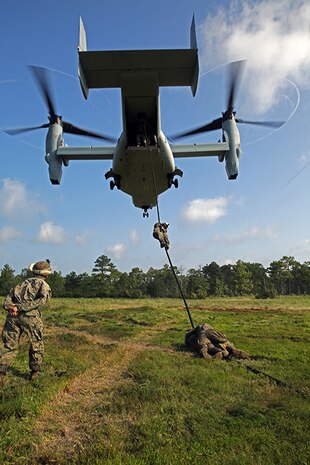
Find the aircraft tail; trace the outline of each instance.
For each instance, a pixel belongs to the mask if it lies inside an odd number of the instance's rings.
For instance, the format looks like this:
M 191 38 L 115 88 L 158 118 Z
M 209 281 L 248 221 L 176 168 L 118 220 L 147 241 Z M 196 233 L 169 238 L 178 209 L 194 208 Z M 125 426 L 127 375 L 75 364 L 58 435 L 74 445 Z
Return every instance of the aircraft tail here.
M 81 52 L 86 52 L 87 50 L 87 46 L 86 33 L 82 17 L 80 17 L 79 41 L 78 51 Z M 87 100 L 89 91 L 83 69 L 79 60 L 78 70 L 78 74 L 83 94 L 85 99 Z
M 147 74 L 152 75 L 152 79 L 156 78 L 159 86 L 190 86 L 192 90 L 192 94 L 195 95 L 197 88 L 199 73 L 198 53 L 195 26 L 195 21 L 193 16 L 190 33 L 190 49 L 150 50 L 131 50 L 109 51 L 88 51 L 86 43 L 86 33 L 82 19 L 80 19 L 79 60 L 79 76 L 82 89 L 85 98 L 87 99 L 90 88 L 122 88 L 129 75 L 140 77 L 147 80 Z
M 195 18 L 193 14 L 190 32 L 190 48 L 197 51 L 198 53 L 197 40 L 196 35 Z M 192 78 L 191 88 L 193 96 L 195 96 L 198 84 L 199 72 L 199 65 L 198 56 L 197 59 L 195 63 L 195 69 Z

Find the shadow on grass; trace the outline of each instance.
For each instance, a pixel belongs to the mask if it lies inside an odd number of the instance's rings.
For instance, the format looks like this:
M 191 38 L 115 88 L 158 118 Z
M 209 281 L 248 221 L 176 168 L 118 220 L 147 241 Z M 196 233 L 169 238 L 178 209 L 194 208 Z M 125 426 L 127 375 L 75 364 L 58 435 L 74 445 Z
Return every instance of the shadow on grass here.
M 270 356 L 258 355 L 251 355 L 250 358 L 252 360 L 267 360 L 272 362 L 276 362 L 280 360 L 279 358 L 274 357 Z
M 172 342 L 171 346 L 176 352 L 185 353 L 191 354 L 193 357 L 197 357 L 201 358 L 200 354 L 198 352 L 190 350 L 190 349 L 183 344 L 173 343 Z
M 29 380 L 29 376 L 30 372 L 25 373 L 14 367 L 9 367 L 8 370 L 10 372 L 15 376 L 20 378 L 22 379 Z

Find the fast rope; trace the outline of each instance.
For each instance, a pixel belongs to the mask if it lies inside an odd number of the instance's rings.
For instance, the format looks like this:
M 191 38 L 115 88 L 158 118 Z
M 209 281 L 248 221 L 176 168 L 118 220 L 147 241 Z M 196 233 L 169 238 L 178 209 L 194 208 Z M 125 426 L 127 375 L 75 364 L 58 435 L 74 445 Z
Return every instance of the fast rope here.
M 231 360 L 233 361 L 247 370 L 255 374 L 263 376 L 267 378 L 271 381 L 275 383 L 276 385 L 284 387 L 293 391 L 297 394 L 307 398 L 310 397 L 308 393 L 301 391 L 295 388 L 289 384 L 262 371 L 256 368 L 251 365 L 245 364 L 237 360 Z M 173 274 L 186 309 L 192 328 L 194 329 L 194 325 L 190 310 L 187 304 L 187 302 L 178 278 L 175 271 L 171 258 L 167 249 L 165 248 L 166 255 L 170 265 L 171 270 Z M 156 205 L 158 222 L 161 223 L 160 218 L 159 202 L 158 198 L 156 181 L 152 159 L 148 140 L 146 131 L 144 126 L 145 134 L 145 139 L 147 144 L 153 180 L 154 191 L 157 201 Z
M 309 397 L 309 394 L 305 392 L 299 390 L 281 380 L 278 379 L 256 368 L 251 365 L 245 364 L 237 360 L 231 360 L 241 366 L 255 374 L 263 376 L 267 378 L 271 381 L 275 383 L 276 385 L 284 387 L 293 391 L 297 394 L 307 398 Z M 193 321 L 185 296 L 183 292 L 178 278 L 175 271 L 171 258 L 167 249 L 165 247 L 165 251 L 170 265 L 171 270 L 173 274 L 186 309 L 191 325 L 194 330 L 194 326 L 195 328 Z M 156 181 L 150 148 L 146 131 L 145 126 L 144 127 L 145 135 L 145 139 L 147 144 L 150 162 L 152 172 L 154 192 L 156 197 L 157 203 L 156 202 L 157 214 L 158 222 L 161 223 L 160 218 L 159 202 L 158 198 Z
M 187 302 L 178 278 L 175 272 L 175 270 L 171 259 L 167 249 L 165 247 L 165 251 L 170 265 L 171 270 L 173 274 L 178 287 L 179 291 L 184 303 L 192 328 L 194 329 L 194 325 L 190 310 L 187 304 Z M 150 162 L 152 172 L 154 192 L 156 197 L 156 204 L 158 223 L 161 223 L 160 216 L 159 203 L 157 186 L 156 181 L 153 164 L 151 154 L 149 143 L 145 126 L 144 125 L 145 139 L 147 144 Z
M 157 191 L 157 187 L 155 175 L 154 170 L 151 153 L 146 131 L 145 126 L 144 127 L 145 135 L 145 139 L 147 144 L 149 157 L 152 172 L 153 182 L 154 192 L 156 199 L 156 206 L 158 222 L 161 223 L 160 217 L 159 204 Z
M 195 326 L 194 325 L 192 317 L 184 294 L 181 287 L 173 265 L 169 254 L 167 249 L 165 249 L 166 253 L 170 266 L 171 269 L 175 278 L 179 291 L 181 295 L 187 312 L 192 328 L 194 329 Z
M 301 397 L 309 398 L 309 393 L 302 391 L 297 389 L 291 385 L 260 370 L 252 366 L 253 365 L 244 364 L 240 361 L 236 360 L 231 360 L 244 368 L 249 371 L 250 371 L 255 374 L 263 376 L 267 378 L 278 386 L 284 387 L 293 391 L 297 394 L 303 396 Z

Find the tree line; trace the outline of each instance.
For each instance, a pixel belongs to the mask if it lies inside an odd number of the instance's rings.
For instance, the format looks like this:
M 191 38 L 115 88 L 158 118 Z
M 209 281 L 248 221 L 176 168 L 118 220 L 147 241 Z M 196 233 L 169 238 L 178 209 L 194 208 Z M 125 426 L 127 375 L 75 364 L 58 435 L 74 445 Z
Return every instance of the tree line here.
M 284 256 L 279 260 L 271 262 L 269 266 L 265 267 L 259 263 L 252 263 L 239 260 L 234 264 L 219 265 L 214 261 L 196 269 L 191 269 L 184 273 L 181 268 L 173 267 L 186 298 L 197 299 L 205 298 L 209 296 L 239 296 L 254 295 L 258 298 L 271 298 L 277 295 L 310 295 L 310 262 L 299 263 L 293 256 Z M 113 297 L 136 298 L 152 297 L 179 298 L 179 291 L 172 272 L 169 266 L 165 265 L 160 269 L 151 268 L 146 272 L 137 267 L 128 272 L 119 271 L 108 256 L 102 255 L 95 260 L 91 274 L 86 273 L 78 274 L 73 271 L 63 277 L 62 272 L 54 271 L 48 278 L 48 282 L 52 289 L 53 297 Z M 20 274 L 16 274 L 9 264 L 5 264 L 0 271 L 0 295 L 5 296 L 12 287 L 32 275 L 27 269 L 23 269 Z

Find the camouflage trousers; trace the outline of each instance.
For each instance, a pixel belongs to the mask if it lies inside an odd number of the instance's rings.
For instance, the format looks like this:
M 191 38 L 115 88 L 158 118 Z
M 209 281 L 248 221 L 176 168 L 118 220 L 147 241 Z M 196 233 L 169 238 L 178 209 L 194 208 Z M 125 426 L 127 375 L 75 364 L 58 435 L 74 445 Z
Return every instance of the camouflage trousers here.
M 39 314 L 36 316 L 29 316 L 25 313 L 22 313 L 16 317 L 8 315 L 6 319 L 2 334 L 2 339 L 4 346 L 0 354 L 0 371 L 5 372 L 17 354 L 20 339 L 22 334 L 26 334 L 30 342 L 29 355 L 29 364 L 30 370 L 39 371 L 43 361 L 44 348 L 43 339 L 43 322 Z

